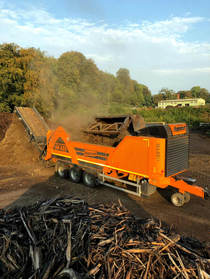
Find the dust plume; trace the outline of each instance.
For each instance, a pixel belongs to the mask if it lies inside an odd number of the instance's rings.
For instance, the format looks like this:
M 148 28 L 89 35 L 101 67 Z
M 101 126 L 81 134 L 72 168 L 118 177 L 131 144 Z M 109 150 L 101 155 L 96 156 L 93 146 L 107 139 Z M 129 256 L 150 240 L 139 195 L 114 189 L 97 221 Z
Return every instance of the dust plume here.
M 99 100 L 95 100 L 90 103 L 87 98 L 85 99 L 79 98 L 77 102 L 77 104 L 76 108 L 73 108 L 69 105 L 64 112 L 63 107 L 62 100 L 61 100 L 58 108 L 54 111 L 50 120 L 51 123 L 53 123 L 54 128 L 60 125 L 70 134 L 72 140 L 78 140 L 83 141 L 85 140 L 83 130 L 87 127 L 89 123 L 93 122 L 95 117 L 98 116 L 102 116 L 107 115 L 107 107 L 106 107 L 102 104 L 101 104 Z
M 49 121 L 49 126 L 54 129 L 59 125 L 64 127 L 66 131 L 70 133 L 73 140 L 82 140 L 83 136 L 83 131 L 87 126 L 97 116 L 104 116 L 108 114 L 108 94 L 106 88 L 103 87 L 103 81 L 101 73 L 93 61 L 85 58 L 81 53 L 73 52 L 69 52 L 57 60 L 50 57 L 46 59 L 46 63 L 41 65 L 39 72 L 39 90 L 34 93 L 34 104 L 38 111 L 44 115 Z

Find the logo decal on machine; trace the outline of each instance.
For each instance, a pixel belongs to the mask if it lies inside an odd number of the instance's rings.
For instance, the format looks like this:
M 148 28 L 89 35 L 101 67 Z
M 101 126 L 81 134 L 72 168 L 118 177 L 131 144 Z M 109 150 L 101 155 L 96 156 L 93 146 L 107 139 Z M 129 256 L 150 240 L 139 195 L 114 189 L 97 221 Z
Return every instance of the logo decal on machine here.
M 186 129 L 186 127 L 184 126 L 177 126 L 179 127 L 175 126 L 174 129 L 174 131 L 182 131 Z
M 69 153 L 69 152 L 64 141 L 63 142 L 62 138 L 59 137 L 56 142 L 53 148 L 55 150 L 64 152 Z
M 168 124 L 168 125 L 170 128 L 173 136 L 180 135 L 188 134 L 187 133 L 187 128 L 185 123 L 182 123 L 178 124 Z
M 79 148 L 75 147 L 75 150 L 78 156 L 79 155 L 86 157 L 102 160 L 106 161 L 108 158 L 109 154 L 107 153 L 100 152 L 92 150 L 86 150 L 82 148 Z

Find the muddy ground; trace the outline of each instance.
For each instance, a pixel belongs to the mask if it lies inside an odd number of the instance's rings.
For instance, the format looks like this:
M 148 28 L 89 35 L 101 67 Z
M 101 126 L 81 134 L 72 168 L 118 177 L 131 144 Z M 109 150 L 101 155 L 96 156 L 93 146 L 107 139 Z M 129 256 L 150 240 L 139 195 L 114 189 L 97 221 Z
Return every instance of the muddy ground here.
M 197 238 L 201 240 L 210 241 L 210 200 L 206 201 L 192 195 L 190 203 L 185 205 L 181 208 L 177 208 L 170 204 L 165 198 L 162 192 L 157 192 L 149 198 L 139 198 L 104 186 L 100 186 L 94 189 L 88 188 L 81 184 L 77 184 L 73 183 L 67 179 L 62 179 L 54 175 L 54 168 L 46 166 L 37 159 L 39 155 L 35 148 L 28 142 L 28 138 L 20 121 L 15 116 L 13 121 L 8 128 L 4 138 L 0 143 L 0 208 L 6 208 L 16 206 L 24 206 L 35 202 L 35 201 L 59 196 L 70 195 L 84 199 L 90 204 L 117 202 L 119 198 L 123 204 L 137 217 L 155 217 L 168 224 L 176 227 L 177 231 L 183 234 Z M 203 186 L 210 186 L 210 139 L 197 133 L 191 133 L 190 164 L 190 169 L 188 175 L 197 179 L 197 184 Z

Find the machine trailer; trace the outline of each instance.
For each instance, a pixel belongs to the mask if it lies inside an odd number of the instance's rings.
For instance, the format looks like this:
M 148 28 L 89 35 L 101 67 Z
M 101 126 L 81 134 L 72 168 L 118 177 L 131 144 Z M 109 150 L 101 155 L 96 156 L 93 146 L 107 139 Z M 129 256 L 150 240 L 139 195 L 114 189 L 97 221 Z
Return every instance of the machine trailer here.
M 208 195 L 207 189 L 194 185 L 195 179 L 181 177 L 181 174 L 189 168 L 189 133 L 186 123 L 170 124 L 160 124 L 143 127 L 134 135 L 127 135 L 119 142 L 117 146 L 107 146 L 80 142 L 71 140 L 71 136 L 60 126 L 55 130 L 49 130 L 47 134 L 45 161 L 50 160 L 54 162 L 56 167 L 56 171 L 60 177 L 70 177 L 72 181 L 77 183 L 82 180 L 85 185 L 91 187 L 101 184 L 129 193 L 139 196 L 144 195 L 148 196 L 154 193 L 157 188 L 166 189 L 170 189 L 170 199 L 173 205 L 177 206 L 181 206 L 190 201 L 190 193 L 205 199 Z

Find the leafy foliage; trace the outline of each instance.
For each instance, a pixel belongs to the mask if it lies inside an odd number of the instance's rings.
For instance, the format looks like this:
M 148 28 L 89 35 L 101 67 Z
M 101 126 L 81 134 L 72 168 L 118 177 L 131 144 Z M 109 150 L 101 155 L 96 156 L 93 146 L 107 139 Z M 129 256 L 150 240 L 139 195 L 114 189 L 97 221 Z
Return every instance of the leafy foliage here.
M 85 57 L 82 53 L 74 51 L 64 53 L 57 59 L 51 57 L 47 57 L 42 51 L 32 48 L 25 49 L 13 44 L 1 44 L 0 49 L 0 111 L 13 111 L 15 106 L 34 106 L 45 116 L 68 113 L 80 109 L 99 107 L 98 104 L 107 108 L 108 113 L 109 107 L 117 103 L 124 105 L 142 106 L 151 104 L 151 93 L 147 87 L 131 79 L 128 69 L 119 69 L 116 76 L 100 71 L 92 60 Z
M 56 80 L 55 76 L 52 72 L 52 58 L 47 57 L 40 51 L 33 48 L 24 49 L 14 44 L 2 44 L 0 47 L 0 103 L 1 101 L 0 111 L 12 111 L 15 106 L 36 106 L 39 111 L 48 116 L 54 104 L 53 102 L 56 94 L 56 85 L 55 87 Z
M 57 59 L 53 57 L 49 57 L 38 49 L 30 48 L 22 48 L 14 44 L 0 44 L 0 111 L 12 112 L 15 106 L 35 106 L 45 117 L 56 117 L 68 114 L 74 112 L 84 113 L 86 111 L 101 114 L 129 113 L 134 109 L 157 106 L 159 100 L 172 99 L 177 98 L 177 93 L 179 94 L 181 98 L 198 97 L 204 98 L 210 104 L 210 93 L 204 88 L 197 86 L 188 91 L 182 91 L 175 93 L 174 91 L 166 88 L 161 89 L 159 93 L 153 96 L 148 87 L 131 79 L 129 69 L 121 68 L 117 71 L 116 76 L 99 70 L 95 63 L 91 59 L 87 59 L 82 53 L 74 51 L 65 52 Z M 186 114 L 182 115 L 183 110 L 176 113 L 166 112 L 159 110 L 152 111 L 142 110 L 142 114 L 152 121 L 167 121 L 172 122 L 186 120 Z
M 148 122 L 158 122 L 175 123 L 184 122 L 188 124 L 190 126 L 194 128 L 198 128 L 199 122 L 210 122 L 210 105 L 209 105 L 198 108 L 189 107 L 173 108 L 165 110 L 156 108 L 152 109 L 146 109 L 148 108 L 133 111 L 133 113 L 137 113 L 144 117 L 145 121 Z

